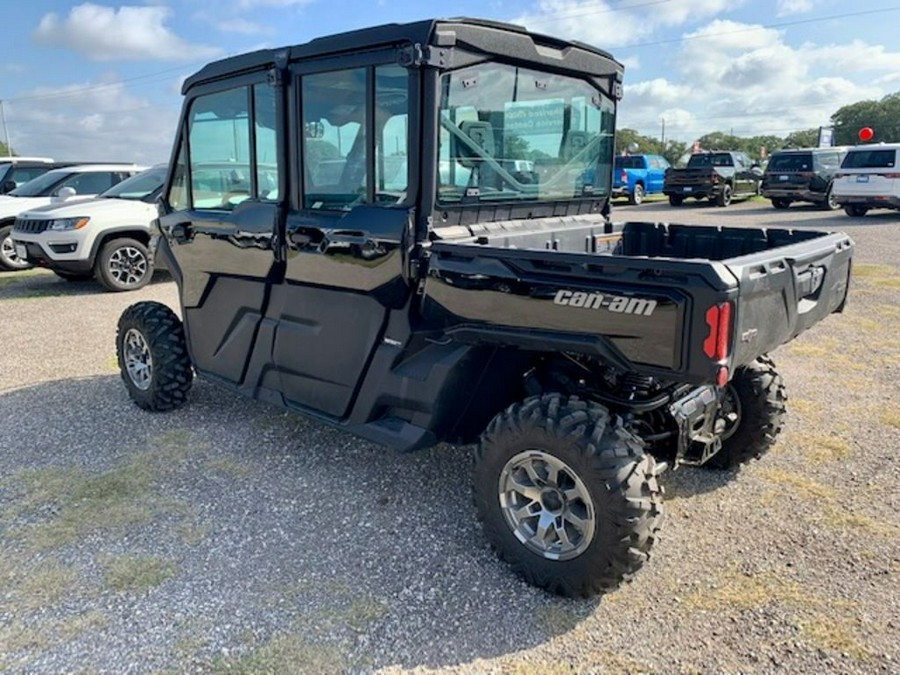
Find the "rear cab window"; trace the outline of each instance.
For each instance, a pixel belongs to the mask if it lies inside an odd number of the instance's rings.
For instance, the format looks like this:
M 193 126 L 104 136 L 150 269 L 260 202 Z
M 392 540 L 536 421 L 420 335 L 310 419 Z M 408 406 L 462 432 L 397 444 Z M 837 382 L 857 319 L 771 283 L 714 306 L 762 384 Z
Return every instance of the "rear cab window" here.
M 843 169 L 867 168 L 878 169 L 891 168 L 895 168 L 897 161 L 897 149 L 861 149 L 850 151 L 845 158 L 841 166 Z

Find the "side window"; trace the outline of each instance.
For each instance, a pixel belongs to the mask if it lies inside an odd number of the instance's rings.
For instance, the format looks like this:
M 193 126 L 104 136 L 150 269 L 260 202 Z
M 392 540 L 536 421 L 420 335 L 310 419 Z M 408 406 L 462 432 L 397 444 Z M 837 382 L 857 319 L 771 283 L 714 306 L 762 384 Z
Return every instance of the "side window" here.
M 189 208 L 187 192 L 187 176 L 185 150 L 185 145 L 182 141 L 174 169 L 173 176 L 166 199 L 170 208 L 174 211 L 181 211 Z
M 403 201 L 408 187 L 408 145 L 409 77 L 407 69 L 397 66 L 382 66 L 375 69 L 375 108 L 377 141 L 375 159 L 375 202 L 381 204 L 393 204 Z
M 190 174 L 192 207 L 198 209 L 230 210 L 251 196 L 250 165 L 250 128 L 248 87 L 234 89 L 198 97 L 192 102 L 189 119 Z
M 64 187 L 71 187 L 80 195 L 94 195 L 104 191 L 119 182 L 119 174 L 115 172 L 93 172 L 89 173 L 80 173 L 74 175 L 63 183 L 55 192 L 57 193 Z
M 365 134 L 367 120 L 366 111 L 366 68 L 359 68 L 304 76 L 302 80 L 302 121 L 304 132 L 303 155 L 304 207 L 310 209 L 324 209 L 345 210 L 365 199 L 367 180 L 367 164 Z
M 266 85 L 255 85 L 253 89 L 254 103 L 254 125 L 256 160 L 256 173 L 258 196 L 261 201 L 277 201 L 279 197 L 278 192 L 278 177 L 276 125 L 276 105 L 273 87 Z

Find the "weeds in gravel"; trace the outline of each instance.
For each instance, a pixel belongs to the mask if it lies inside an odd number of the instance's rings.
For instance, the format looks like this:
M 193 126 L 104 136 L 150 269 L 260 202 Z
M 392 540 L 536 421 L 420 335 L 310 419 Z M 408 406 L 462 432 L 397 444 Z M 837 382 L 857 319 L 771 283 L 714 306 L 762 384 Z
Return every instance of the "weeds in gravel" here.
M 569 632 L 577 627 L 586 619 L 590 612 L 572 607 L 551 604 L 537 607 L 534 611 L 533 621 L 536 628 L 549 637 L 560 635 Z
M 212 672 L 239 675 L 254 675 L 258 673 L 301 674 L 305 673 L 326 675 L 344 673 L 350 670 L 341 649 L 335 645 L 327 643 L 313 643 L 294 635 L 281 635 L 273 638 L 263 645 L 243 655 L 223 658 L 212 665 Z
M 105 571 L 103 579 L 105 585 L 115 591 L 144 590 L 158 586 L 176 575 L 177 567 L 173 561 L 154 556 L 142 555 L 128 555 L 107 560 L 103 564 Z
M 834 497 L 836 493 L 835 489 L 818 483 L 795 473 L 780 469 L 774 468 L 764 468 L 759 473 L 767 480 L 791 488 L 802 497 L 826 499 Z
M 879 416 L 881 422 L 889 426 L 900 429 L 900 404 L 888 404 L 883 406 L 882 407 Z
M 853 632 L 859 629 L 859 620 L 837 619 L 832 615 L 817 614 L 807 621 L 800 621 L 800 627 L 801 633 L 812 642 L 825 649 L 847 654 L 861 661 L 868 661 L 871 653 L 854 637 Z
M 898 274 L 898 270 L 892 266 L 875 264 L 855 264 L 852 269 L 852 278 L 865 278 L 891 276 Z
M 42 269 L 32 269 L 20 271 L 4 273 L 0 274 L 0 290 L 17 285 L 31 278 L 43 276 L 48 278 L 52 273 Z
M 259 468 L 246 462 L 240 461 L 231 457 L 221 457 L 208 460 L 204 463 L 204 468 L 208 471 L 220 473 L 236 479 L 245 478 L 251 475 Z

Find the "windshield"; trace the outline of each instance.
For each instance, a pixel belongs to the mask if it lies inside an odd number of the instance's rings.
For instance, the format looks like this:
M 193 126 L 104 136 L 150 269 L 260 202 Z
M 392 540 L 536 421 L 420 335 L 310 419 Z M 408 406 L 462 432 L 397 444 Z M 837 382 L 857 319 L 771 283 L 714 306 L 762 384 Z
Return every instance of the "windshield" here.
M 20 186 L 8 194 L 13 196 L 24 197 L 29 197 L 46 196 L 56 185 L 70 174 L 66 172 L 62 172 L 50 171 Z
M 614 126 L 614 102 L 583 80 L 493 63 L 475 66 L 442 76 L 438 200 L 443 203 L 463 203 L 471 201 L 545 201 L 608 196 L 610 187 Z
M 99 195 L 104 198 L 117 198 L 131 200 L 142 200 L 161 188 L 165 178 L 166 172 L 166 167 L 159 167 L 142 172 L 117 184 Z
M 620 169 L 640 169 L 644 168 L 643 156 L 615 156 L 615 168 Z
M 12 165 L 11 163 L 6 163 L 4 164 L 0 164 L 0 185 L 2 185 L 4 179 Z

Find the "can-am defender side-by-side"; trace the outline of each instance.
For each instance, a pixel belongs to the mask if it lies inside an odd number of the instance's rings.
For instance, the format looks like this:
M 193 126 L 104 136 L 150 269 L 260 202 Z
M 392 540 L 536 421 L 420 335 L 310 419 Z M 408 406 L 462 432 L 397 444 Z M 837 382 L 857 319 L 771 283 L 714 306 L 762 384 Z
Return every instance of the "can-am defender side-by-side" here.
M 730 466 L 765 453 L 782 427 L 785 389 L 768 353 L 845 305 L 853 244 L 846 235 L 809 231 L 609 222 L 616 103 L 621 94 L 623 69 L 609 54 L 590 46 L 535 35 L 515 26 L 461 19 L 375 27 L 278 50 L 264 50 L 211 63 L 184 83 L 185 105 L 160 206 L 158 250 L 179 287 L 182 320 L 161 304 L 141 302 L 124 311 L 117 332 L 118 359 L 129 395 L 146 410 L 169 410 L 185 403 L 194 373 L 252 397 L 304 414 L 404 452 L 443 442 L 478 444 L 474 475 L 475 503 L 487 536 L 503 558 L 530 582 L 561 594 L 586 596 L 613 589 L 644 565 L 661 525 L 663 504 L 656 457 L 678 464 Z M 232 172 L 207 172 L 209 164 L 233 166 Z

